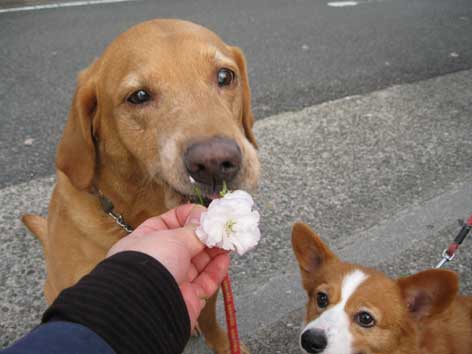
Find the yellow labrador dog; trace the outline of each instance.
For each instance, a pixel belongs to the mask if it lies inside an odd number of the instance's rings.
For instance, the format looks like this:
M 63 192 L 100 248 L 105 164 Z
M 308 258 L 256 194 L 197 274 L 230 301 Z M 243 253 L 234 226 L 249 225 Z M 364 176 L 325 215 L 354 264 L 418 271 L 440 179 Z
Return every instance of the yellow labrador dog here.
M 256 142 L 252 131 L 253 119 L 250 106 L 250 93 L 244 57 L 240 49 L 227 45 L 214 33 L 196 24 L 179 20 L 162 19 L 141 23 L 116 38 L 99 58 L 79 75 L 77 87 L 62 138 L 58 146 L 56 160 L 57 180 L 50 203 L 47 220 L 35 215 L 24 215 L 23 220 L 29 230 L 41 240 L 47 264 L 47 276 L 45 292 L 48 303 L 52 302 L 61 290 L 74 284 L 103 258 L 110 247 L 128 233 L 108 213 L 122 216 L 122 223 L 134 228 L 146 219 L 192 199 L 195 191 L 188 177 L 193 178 L 206 197 L 210 197 L 220 190 L 224 180 L 230 189 L 255 189 L 259 175 L 259 163 L 256 151 Z M 209 346 L 217 353 L 229 353 L 229 344 L 225 331 L 220 328 L 215 317 L 216 295 L 208 303 L 200 317 L 199 324 Z

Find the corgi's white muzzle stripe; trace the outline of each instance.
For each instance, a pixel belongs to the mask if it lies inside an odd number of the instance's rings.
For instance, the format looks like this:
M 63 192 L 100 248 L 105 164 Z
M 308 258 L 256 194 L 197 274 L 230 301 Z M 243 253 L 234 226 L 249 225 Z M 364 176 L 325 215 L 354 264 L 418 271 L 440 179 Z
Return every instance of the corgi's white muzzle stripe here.
M 328 344 L 326 348 L 322 353 L 325 354 L 352 354 L 352 336 L 350 332 L 350 328 L 351 320 L 345 311 L 345 305 L 359 287 L 368 277 L 365 273 L 359 270 L 355 270 L 344 277 L 341 288 L 341 301 L 327 311 L 323 312 L 321 316 L 307 324 L 303 330 L 302 335 L 306 330 L 315 329 L 319 329 L 324 330 L 327 338 Z

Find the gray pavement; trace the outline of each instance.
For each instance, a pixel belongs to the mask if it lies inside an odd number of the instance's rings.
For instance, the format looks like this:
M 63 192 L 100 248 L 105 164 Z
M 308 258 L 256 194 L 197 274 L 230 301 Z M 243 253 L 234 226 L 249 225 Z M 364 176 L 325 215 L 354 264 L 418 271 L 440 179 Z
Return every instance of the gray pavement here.
M 212 29 L 229 43 L 240 46 L 246 53 L 253 96 L 254 111 L 258 119 L 282 112 L 297 110 L 341 97 L 367 93 L 396 84 L 412 82 L 472 68 L 472 0 L 399 0 L 365 1 L 354 7 L 336 8 L 327 6 L 327 1 L 301 0 L 247 0 L 229 1 L 211 0 L 183 1 L 161 0 L 101 5 L 0 14 L 0 127 L 0 164 L 8 168 L 0 168 L 0 188 L 49 175 L 53 172 L 54 153 L 71 100 L 77 72 L 88 65 L 116 35 L 137 23 L 154 17 L 175 17 L 194 21 Z M 16 0 L 8 0 L 9 7 Z
M 456 219 L 472 212 L 472 142 L 469 135 L 472 130 L 472 74 L 470 70 L 415 83 L 396 86 L 364 95 L 352 96 L 309 107 L 300 111 L 271 116 L 256 122 L 255 131 L 259 142 L 263 171 L 262 183 L 255 198 L 261 210 L 263 239 L 256 250 L 243 257 L 234 257 L 231 269 L 241 334 L 254 353 L 298 353 L 296 338 L 302 316 L 304 296 L 299 283 L 298 272 L 290 247 L 290 226 L 297 219 L 308 223 L 345 259 L 377 267 L 393 275 L 402 275 L 434 265 L 441 251 L 457 232 Z M 0 189 L 0 305 L 0 347 L 6 345 L 38 323 L 39 316 L 44 307 L 40 288 L 44 277 L 43 263 L 38 244 L 16 220 L 24 212 L 45 213 L 53 178 L 47 177 Z M 470 275 L 472 241 L 468 240 L 451 266 L 460 272 L 463 290 L 472 293 L 472 279 Z M 192 339 L 187 353 L 208 353 L 200 339 Z

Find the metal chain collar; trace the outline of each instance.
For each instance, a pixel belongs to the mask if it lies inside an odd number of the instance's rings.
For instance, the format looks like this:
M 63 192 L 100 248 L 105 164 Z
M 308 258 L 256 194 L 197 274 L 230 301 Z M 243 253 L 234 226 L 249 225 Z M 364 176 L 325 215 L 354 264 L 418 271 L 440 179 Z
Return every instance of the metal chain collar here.
M 123 216 L 113 211 L 114 207 L 113 203 L 107 198 L 98 190 L 98 197 L 101 205 L 104 212 L 114 219 L 115 222 L 122 228 L 127 232 L 130 233 L 134 230 L 130 225 L 126 223 Z

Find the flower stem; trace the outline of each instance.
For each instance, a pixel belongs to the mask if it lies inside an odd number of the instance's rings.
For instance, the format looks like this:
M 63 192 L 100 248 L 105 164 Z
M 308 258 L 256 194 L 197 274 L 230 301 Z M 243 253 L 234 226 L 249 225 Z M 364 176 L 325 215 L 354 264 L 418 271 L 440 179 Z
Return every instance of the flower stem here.
M 194 187 L 195 194 L 196 194 L 200 204 L 204 206 L 205 206 L 205 205 L 202 194 L 200 189 L 196 184 Z
M 224 197 L 229 191 L 227 187 L 226 181 L 223 180 L 222 190 L 219 193 L 221 197 Z

